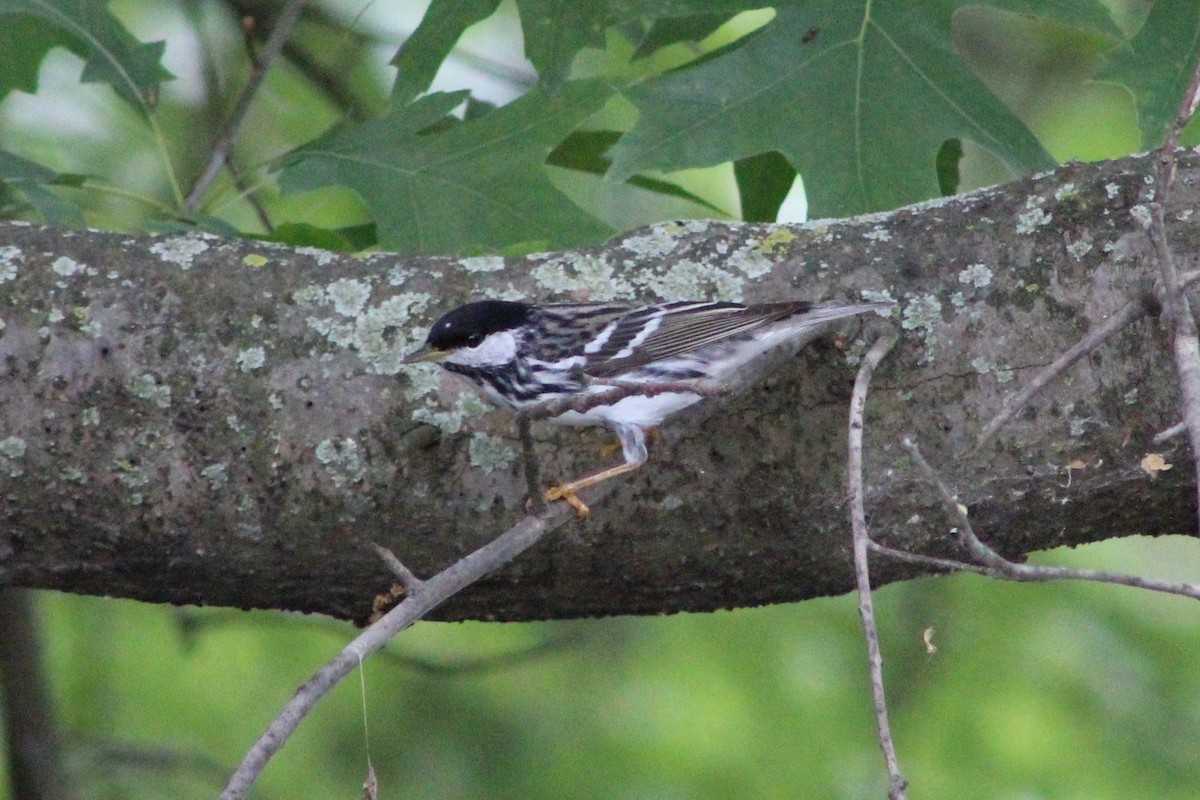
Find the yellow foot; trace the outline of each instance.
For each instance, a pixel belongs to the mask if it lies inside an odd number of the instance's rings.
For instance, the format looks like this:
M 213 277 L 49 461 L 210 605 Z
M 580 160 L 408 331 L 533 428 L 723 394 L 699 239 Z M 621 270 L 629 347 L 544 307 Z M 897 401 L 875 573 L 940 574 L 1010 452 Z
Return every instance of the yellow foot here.
M 586 518 L 590 514 L 590 510 L 586 504 L 578 498 L 574 490 L 569 487 L 560 485 L 547 489 L 544 495 L 545 502 L 554 502 L 562 499 L 575 509 L 580 519 Z

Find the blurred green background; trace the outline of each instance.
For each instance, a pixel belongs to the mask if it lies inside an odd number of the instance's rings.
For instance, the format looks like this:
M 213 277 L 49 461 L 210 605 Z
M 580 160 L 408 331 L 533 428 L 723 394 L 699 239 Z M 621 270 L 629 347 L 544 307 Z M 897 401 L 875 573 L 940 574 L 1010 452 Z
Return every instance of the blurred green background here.
M 324 701 L 267 769 L 256 798 L 357 797 L 369 758 L 378 772 L 383 798 L 854 798 L 886 796 L 885 778 L 871 714 L 863 638 L 853 596 L 785 606 L 710 614 L 526 624 L 419 624 Z M 1192 601 L 1109 586 L 1069 584 L 1017 585 L 964 576 L 889 586 L 876 594 L 895 737 L 912 798 L 1194 798 L 1200 781 L 1200 631 Z M 68 773 L 83 798 L 199 798 L 216 796 L 230 770 L 300 683 L 356 633 L 348 624 L 285 614 L 157 607 L 133 602 L 42 593 L 38 602 L 50 684 L 65 737 Z M 1132 100 L 1121 87 L 1091 82 L 1107 43 L 1035 19 L 969 8 L 955 17 L 955 46 L 1059 160 L 1116 158 L 1141 149 Z M 78 84 L 78 63 L 62 54 L 44 64 L 37 95 L 12 94 L 0 106 L 0 146 L 63 171 L 121 177 L 120 186 L 81 188 L 92 226 L 137 230 L 151 215 L 161 176 L 150 135 L 104 86 Z M 197 68 L 203 48 L 238 49 L 242 41 L 218 3 L 123 1 L 110 6 L 142 39 L 168 39 L 166 65 L 182 79 L 166 85 L 158 115 L 168 138 L 208 137 L 222 118 L 212 89 L 243 78 Z M 383 106 L 394 43 L 421 18 L 420 3 L 328 3 L 317 8 L 354 25 L 331 58 L 355 92 L 353 114 L 368 115 Z M 325 129 L 343 111 L 287 69 L 271 75 L 236 152 L 244 163 L 264 162 Z M 536 79 L 521 55 L 511 6 L 473 33 L 442 80 L 505 100 Z M 1038 561 L 1195 579 L 1200 557 L 1191 537 L 1132 538 L 1041 556 Z M 265 190 L 271 213 L 351 225 L 364 219 L 361 203 L 344 191 L 298 201 Z M 670 176 L 720 209 L 737 212 L 729 167 Z M 596 210 L 618 228 L 690 212 L 680 204 L 608 205 L 600 197 Z M 1011 175 L 996 159 L 968 143 L 962 188 L 1006 180 Z M 250 231 L 256 212 L 234 186 L 207 209 Z M 1148 3 L 1114 4 L 1115 17 L 1131 32 L 1142 22 Z M 622 42 L 584 56 L 590 70 L 621 60 Z M 694 203 L 690 215 L 713 214 Z M 592 186 L 571 194 L 595 197 Z

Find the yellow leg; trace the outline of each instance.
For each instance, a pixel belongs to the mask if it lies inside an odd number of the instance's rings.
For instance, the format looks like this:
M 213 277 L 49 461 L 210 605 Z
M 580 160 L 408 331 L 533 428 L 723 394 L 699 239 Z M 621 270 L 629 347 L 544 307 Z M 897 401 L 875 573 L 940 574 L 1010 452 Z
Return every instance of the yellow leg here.
M 641 466 L 643 462 L 621 464 L 571 482 L 552 487 L 546 490 L 544 497 L 547 502 L 554 502 L 558 500 L 563 500 L 576 509 L 580 518 L 588 517 L 590 510 L 577 496 L 577 492 L 610 479 L 632 471 Z

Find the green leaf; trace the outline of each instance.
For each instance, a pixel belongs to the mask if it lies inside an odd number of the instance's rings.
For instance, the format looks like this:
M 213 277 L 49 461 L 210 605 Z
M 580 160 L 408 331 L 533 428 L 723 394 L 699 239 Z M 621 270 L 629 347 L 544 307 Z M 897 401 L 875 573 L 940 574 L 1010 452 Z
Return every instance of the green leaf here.
M 774 151 L 737 160 L 733 166 L 741 199 L 742 219 L 748 222 L 775 222 L 780 208 L 794 184 L 796 172 L 786 158 Z
M 408 103 L 428 89 L 439 68 L 468 27 L 492 15 L 499 4 L 499 0 L 433 0 L 418 26 L 401 46 L 391 63 L 398 71 L 392 94 L 392 100 L 397 105 Z
M 49 168 L 6 151 L 0 150 L 0 180 L 11 180 L 16 179 L 43 182 L 51 182 L 57 177 L 57 173 Z
M 28 91 L 37 81 L 34 67 L 53 46 L 64 46 L 84 60 L 83 82 L 104 82 L 110 84 L 120 97 L 146 114 L 155 106 L 161 82 L 174 77 L 160 65 L 165 42 L 141 43 L 109 13 L 104 0 L 0 0 L 0 49 L 6 61 L 15 64 L 14 72 L 0 72 L 0 98 L 15 88 Z
M 617 131 L 601 130 L 597 131 L 575 131 L 550 153 L 546 164 L 601 176 L 605 174 L 611 166 L 611 161 L 605 154 L 619 139 L 622 134 Z M 630 185 L 662 195 L 673 197 L 697 204 L 720 216 L 726 216 L 726 212 L 702 198 L 673 183 L 641 176 L 634 176 L 626 182 Z
M 42 21 L 27 15 L 8 15 L 0 23 L 0 99 L 13 90 L 17 90 L 32 94 L 36 93 L 38 77 L 42 62 L 47 52 L 56 47 L 70 49 L 75 42 L 60 28 L 47 25 Z
M 58 173 L 44 166 L 6 151 L 0 151 L 0 185 L 4 190 L 5 205 L 19 203 L 33 208 L 42 218 L 46 224 L 59 227 L 81 228 L 86 224 L 80 205 L 46 187 L 52 185 L 76 187 L 82 184 L 84 176 L 66 173 Z
M 731 18 L 731 13 L 710 13 L 678 17 L 670 17 L 653 20 L 650 28 L 638 44 L 634 57 L 638 58 L 646 56 L 659 49 L 680 42 L 697 42 L 707 37 Z
M 1148 149 L 1160 146 L 1170 126 L 1174 121 L 1184 92 L 1195 69 L 1200 51 L 1200 6 L 1191 0 L 1157 0 L 1153 5 L 1144 25 L 1128 44 L 1117 49 L 1108 58 L 1108 64 L 1096 75 L 1096 80 L 1126 86 L 1133 96 L 1138 117 L 1142 146 Z
M 781 154 L 803 174 L 812 216 L 839 216 L 891 208 L 940 194 L 934 160 L 942 143 L 951 138 L 971 139 L 995 153 L 1017 173 L 1048 168 L 1055 162 L 1027 128 L 964 64 L 951 45 L 950 22 L 957 0 L 912 2 L 820 0 L 779 6 L 774 20 L 751 36 L 708 59 L 646 82 L 627 94 L 641 114 L 637 123 L 614 149 L 611 177 L 621 179 L 648 168 L 668 171 L 719 164 L 773 151 Z M 1042 8 L 1036 3 L 1012 0 L 992 4 L 999 8 L 1042 15 L 1109 34 L 1117 30 L 1100 5 L 1082 0 Z
M 36 182 L 19 180 L 5 183 L 14 192 L 24 197 L 26 203 L 37 211 L 47 225 L 63 228 L 81 228 L 85 226 L 84 216 L 79 205 Z
M 336 130 L 291 155 L 280 179 L 284 191 L 301 191 L 340 183 L 358 193 L 375 218 L 380 246 L 406 253 L 462 252 L 471 248 L 500 248 L 520 241 L 543 240 L 561 248 L 599 241 L 612 231 L 566 199 L 550 182 L 544 165 L 549 154 L 581 121 L 599 109 L 611 94 L 611 89 L 598 81 L 577 81 L 552 94 L 539 88 L 502 108 L 444 129 L 414 134 L 413 114 L 428 122 L 428 103 L 443 108 L 454 105 L 443 95 L 432 95 L 411 106 L 397 107 L 382 118 Z
M 314 247 L 336 252 L 352 252 L 356 250 L 345 236 L 338 231 L 305 223 L 284 223 L 279 225 L 268 235 L 259 235 L 252 237 L 261 240 L 279 242 L 294 247 Z
M 603 48 L 605 41 L 604 30 L 615 20 L 606 0 L 517 0 L 524 37 L 526 56 L 538 71 L 542 84 L 552 88 L 560 86 L 567 78 L 575 55 L 585 47 Z

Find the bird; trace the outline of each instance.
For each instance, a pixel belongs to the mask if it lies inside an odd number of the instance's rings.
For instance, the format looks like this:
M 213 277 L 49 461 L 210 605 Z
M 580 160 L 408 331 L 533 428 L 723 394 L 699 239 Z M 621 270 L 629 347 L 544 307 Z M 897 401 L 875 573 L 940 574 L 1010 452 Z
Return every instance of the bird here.
M 836 320 L 892 307 L 892 302 L 851 303 L 792 301 L 750 304 L 721 301 L 680 301 L 645 304 L 622 302 L 535 303 L 489 299 L 467 303 L 444 314 L 432 326 L 423 345 L 403 359 L 404 365 L 431 361 L 471 382 L 492 403 L 519 413 L 553 405 L 552 423 L 580 426 L 605 425 L 617 435 L 625 462 L 546 490 L 545 501 L 566 500 L 584 517 L 589 509 L 577 496 L 578 491 L 638 469 L 648 461 L 647 434 L 671 415 L 714 393 L 710 389 L 768 350 Z

